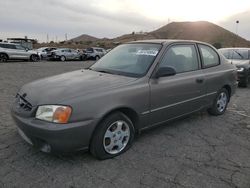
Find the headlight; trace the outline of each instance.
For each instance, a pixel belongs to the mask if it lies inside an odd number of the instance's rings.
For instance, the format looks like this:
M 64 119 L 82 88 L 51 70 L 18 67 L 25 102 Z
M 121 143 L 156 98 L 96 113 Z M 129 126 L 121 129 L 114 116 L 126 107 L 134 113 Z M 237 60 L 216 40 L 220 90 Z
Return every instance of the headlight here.
M 242 67 L 238 68 L 237 69 L 238 72 L 243 72 L 244 70 L 244 68 Z
M 36 113 L 36 118 L 42 120 L 57 123 L 67 123 L 70 117 L 72 111 L 71 107 L 67 106 L 53 105 L 42 105 L 44 106 L 39 106 Z

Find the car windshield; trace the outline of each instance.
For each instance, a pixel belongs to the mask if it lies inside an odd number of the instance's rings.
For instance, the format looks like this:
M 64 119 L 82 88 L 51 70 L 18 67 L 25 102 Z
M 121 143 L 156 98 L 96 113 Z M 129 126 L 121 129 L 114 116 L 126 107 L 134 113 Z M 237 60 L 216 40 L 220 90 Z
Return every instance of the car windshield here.
M 91 70 L 110 73 L 113 74 L 118 74 L 126 76 L 135 77 L 141 77 L 146 74 L 149 68 L 155 59 L 162 46 L 161 44 L 143 43 L 136 43 L 132 44 L 124 44 L 119 46 L 115 48 L 103 57 L 95 64 L 91 66 Z
M 246 49 L 223 49 L 219 51 L 228 59 L 241 60 L 245 60 L 249 59 L 249 57 L 248 50 Z
M 87 47 L 86 52 L 91 53 L 95 52 L 94 51 L 93 48 L 88 48 Z

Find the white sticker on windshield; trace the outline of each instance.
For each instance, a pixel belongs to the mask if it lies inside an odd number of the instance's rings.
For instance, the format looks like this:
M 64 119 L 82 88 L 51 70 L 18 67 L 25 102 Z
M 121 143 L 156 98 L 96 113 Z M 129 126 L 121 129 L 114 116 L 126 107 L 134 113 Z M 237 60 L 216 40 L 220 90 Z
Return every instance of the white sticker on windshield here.
M 153 50 L 138 50 L 136 53 L 136 55 L 143 55 L 156 56 L 158 52 L 159 51 Z

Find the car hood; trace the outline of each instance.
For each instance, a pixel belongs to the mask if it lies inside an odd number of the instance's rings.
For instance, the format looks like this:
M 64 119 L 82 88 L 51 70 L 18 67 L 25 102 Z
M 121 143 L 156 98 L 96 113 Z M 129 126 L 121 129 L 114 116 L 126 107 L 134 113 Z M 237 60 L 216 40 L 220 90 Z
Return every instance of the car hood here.
M 235 60 L 229 59 L 228 61 L 233 64 L 237 66 L 240 66 L 249 64 L 250 61 L 248 60 Z
M 109 90 L 115 88 L 120 87 L 129 83 L 136 80 L 137 78 L 128 77 L 97 72 L 89 70 L 80 70 L 72 72 L 66 73 L 59 75 L 38 80 L 27 84 L 23 86 L 19 92 L 20 95 L 25 96 L 25 99 L 30 102 L 33 106 L 37 105 L 46 104 L 62 104 L 66 100 L 72 98 Z

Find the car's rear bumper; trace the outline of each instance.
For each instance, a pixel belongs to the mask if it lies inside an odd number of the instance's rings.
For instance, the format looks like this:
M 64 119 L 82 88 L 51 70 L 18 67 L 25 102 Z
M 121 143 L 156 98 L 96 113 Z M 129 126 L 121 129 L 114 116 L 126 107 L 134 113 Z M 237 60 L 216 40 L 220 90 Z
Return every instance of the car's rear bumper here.
M 95 127 L 97 121 L 93 120 L 88 120 L 79 122 L 64 124 L 59 124 L 51 123 L 39 120 L 32 118 L 24 118 L 19 116 L 12 112 L 12 116 L 15 121 L 17 125 L 19 130 L 19 134 L 29 143 L 37 147 L 41 150 L 45 152 L 71 152 L 81 150 L 87 150 L 89 146 L 91 137 Z

